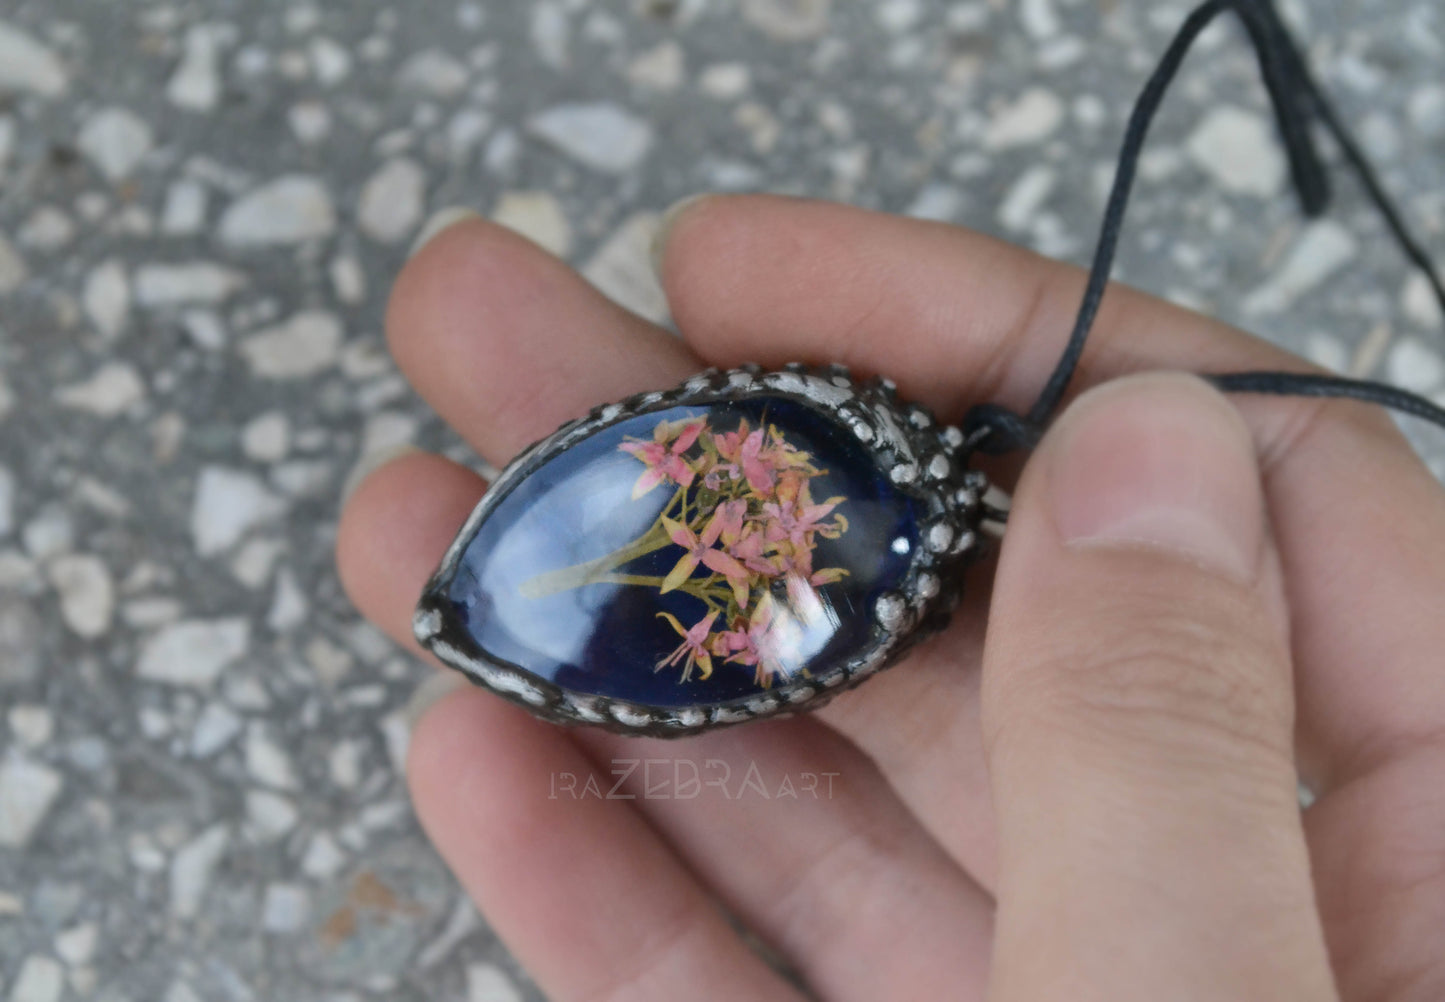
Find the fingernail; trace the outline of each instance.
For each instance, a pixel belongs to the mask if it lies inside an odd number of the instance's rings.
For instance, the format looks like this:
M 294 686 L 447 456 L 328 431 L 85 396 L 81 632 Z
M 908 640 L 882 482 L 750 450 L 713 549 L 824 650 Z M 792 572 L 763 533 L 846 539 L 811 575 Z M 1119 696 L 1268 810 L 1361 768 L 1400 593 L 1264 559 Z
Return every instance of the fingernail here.
M 1255 578 L 1263 544 L 1263 500 L 1256 457 L 1248 428 L 1230 402 L 1198 378 L 1160 372 L 1117 380 L 1084 394 L 1062 417 L 1047 440 L 1049 483 L 1056 524 L 1066 545 L 1078 547 L 1149 548 L 1175 553 L 1203 567 L 1245 582 Z
M 346 477 L 341 490 L 341 506 L 344 506 L 366 478 L 386 464 L 407 455 L 423 451 L 408 443 L 400 443 L 371 451 L 361 456 Z
M 409 252 L 409 257 L 414 256 L 418 253 L 441 233 L 459 223 L 483 218 L 480 214 L 470 208 L 457 206 L 446 208 L 438 211 L 427 220 L 416 238 Z
M 410 731 L 414 732 L 421 719 L 433 708 L 451 694 L 470 685 L 466 678 L 456 671 L 449 669 L 433 669 L 417 687 L 402 713 Z
M 708 193 L 700 193 L 682 199 L 674 203 L 664 212 L 650 245 L 650 256 L 653 269 L 656 275 L 661 279 L 663 262 L 665 255 L 667 243 L 680 217 L 693 207 L 712 196 Z

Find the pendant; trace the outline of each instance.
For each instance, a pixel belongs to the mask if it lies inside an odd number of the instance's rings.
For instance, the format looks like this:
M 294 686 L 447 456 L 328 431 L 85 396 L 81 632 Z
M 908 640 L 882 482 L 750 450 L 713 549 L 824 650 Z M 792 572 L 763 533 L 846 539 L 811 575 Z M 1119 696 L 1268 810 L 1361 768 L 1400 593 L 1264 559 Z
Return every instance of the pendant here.
M 926 409 L 901 402 L 889 380 L 855 383 L 841 366 L 816 369 L 796 365 L 771 373 L 752 367 L 701 373 L 671 391 L 647 393 L 598 408 L 523 451 L 497 478 L 468 519 L 425 589 L 413 619 L 416 638 L 446 665 L 548 720 L 653 736 L 675 736 L 811 708 L 895 662 L 913 643 L 944 626 L 959 597 L 962 567 L 981 551 L 987 479 L 967 466 L 973 448 L 957 428 L 939 426 Z

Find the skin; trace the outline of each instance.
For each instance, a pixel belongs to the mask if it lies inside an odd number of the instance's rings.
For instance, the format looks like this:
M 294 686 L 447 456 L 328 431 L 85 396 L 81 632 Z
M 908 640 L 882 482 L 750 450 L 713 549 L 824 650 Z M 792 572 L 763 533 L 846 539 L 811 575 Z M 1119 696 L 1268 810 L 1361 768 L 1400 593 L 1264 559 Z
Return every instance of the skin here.
M 1220 396 L 1183 372 L 1305 366 L 1301 361 L 1214 321 L 1120 287 L 1108 297 L 1074 389 L 1102 385 L 1071 403 L 1023 469 L 997 567 L 979 567 L 954 625 L 903 664 L 813 714 L 665 744 L 550 726 L 478 690 L 457 689 L 421 716 L 411 744 L 409 775 L 417 810 L 433 841 L 506 943 L 554 1000 L 880 998 L 1437 1000 L 1445 996 L 1445 624 L 1445 495 L 1381 412 L 1350 403 Z M 1081 272 L 965 230 L 801 200 L 732 195 L 692 203 L 671 218 L 659 266 L 681 339 L 613 306 L 564 265 L 520 237 L 479 220 L 450 226 L 419 252 L 398 279 L 387 322 L 392 352 L 417 391 L 490 462 L 503 464 L 520 448 L 597 403 L 674 384 L 705 365 L 834 361 L 889 377 L 948 421 L 981 399 L 1024 409 L 1054 361 L 1084 285 Z M 342 578 L 356 606 L 404 645 L 420 587 L 486 484 L 441 457 L 412 453 L 373 472 L 347 501 L 337 548 Z M 696 797 L 619 800 L 549 798 L 556 773 L 595 774 L 606 791 L 614 758 L 756 763 L 769 776 L 838 773 L 831 798 Z M 797 974 L 787 979 L 738 936 L 744 925 Z M 1319 796 L 1302 815 L 1295 800 L 1298 776 Z

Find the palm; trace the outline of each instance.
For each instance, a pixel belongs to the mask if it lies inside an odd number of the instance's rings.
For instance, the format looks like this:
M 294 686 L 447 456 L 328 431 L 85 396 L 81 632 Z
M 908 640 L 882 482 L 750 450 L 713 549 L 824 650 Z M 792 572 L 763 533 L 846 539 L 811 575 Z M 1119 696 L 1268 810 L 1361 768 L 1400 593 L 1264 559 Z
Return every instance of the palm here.
M 992 932 L 995 843 L 979 709 L 979 647 L 988 591 L 982 567 L 955 625 L 905 664 L 810 716 L 668 744 L 551 727 L 479 692 L 448 701 L 417 734 L 410 772 L 418 808 L 435 842 L 507 942 L 555 998 L 800 998 L 798 990 L 758 959 L 711 903 L 716 899 L 788 960 L 815 993 L 830 999 L 985 996 Z M 674 383 L 707 364 L 837 362 L 886 375 L 948 419 L 982 398 L 1021 406 L 1036 389 L 1083 283 L 1077 272 L 960 230 L 801 202 L 742 197 L 704 203 L 683 216 L 667 245 L 665 281 L 682 341 L 609 304 L 567 268 L 519 238 L 480 223 L 453 227 L 416 258 L 399 282 L 388 323 L 395 357 L 418 390 L 489 462 L 502 463 L 525 444 L 598 403 Z M 1433 999 L 1445 990 L 1439 932 L 1445 925 L 1445 675 L 1438 662 L 1445 631 L 1430 615 L 1445 582 L 1445 509 L 1438 487 L 1383 417 L 1360 406 L 1241 399 L 1259 444 L 1292 609 L 1300 772 L 1321 797 L 1306 817 L 1320 905 L 1344 998 Z M 343 576 L 359 608 L 407 644 L 412 604 L 445 546 L 485 486 L 473 473 L 432 455 L 399 459 L 369 478 L 345 512 L 339 550 Z M 1108 298 L 1081 382 L 1142 368 L 1233 369 L 1291 364 L 1276 349 L 1201 317 L 1119 289 Z M 557 776 L 595 774 L 605 795 L 617 770 L 649 758 L 668 764 L 635 770 L 622 788 L 633 801 L 554 796 Z M 731 781 L 684 800 L 673 781 L 712 761 Z M 801 776 L 835 774 L 830 791 L 799 792 Z M 761 784 L 742 788 L 753 763 Z

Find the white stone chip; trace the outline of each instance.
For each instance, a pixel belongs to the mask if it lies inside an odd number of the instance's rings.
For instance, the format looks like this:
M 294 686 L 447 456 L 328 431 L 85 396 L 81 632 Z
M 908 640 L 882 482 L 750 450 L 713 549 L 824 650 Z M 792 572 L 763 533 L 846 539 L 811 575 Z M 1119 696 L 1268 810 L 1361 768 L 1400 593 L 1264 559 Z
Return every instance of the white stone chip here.
M 305 623 L 309 612 L 309 601 L 297 582 L 294 574 L 288 569 L 283 569 L 277 576 L 273 600 L 267 615 L 267 625 L 274 631 L 282 633 L 293 630 Z
M 295 245 L 327 237 L 336 229 L 336 215 L 330 192 L 321 180 L 313 176 L 296 174 L 280 177 L 249 193 L 228 207 L 219 224 L 219 235 L 223 243 L 242 249 Z
M 1445 362 L 1438 353 L 1419 339 L 1412 337 L 1399 339 L 1389 353 L 1387 360 L 1388 381 L 1409 391 L 1420 394 L 1431 394 L 1445 382 Z
M 1009 188 L 1002 200 L 997 211 L 997 218 L 1002 225 L 1011 230 L 1018 231 L 1025 230 L 1034 222 L 1035 218 L 1054 190 L 1057 179 L 1056 171 L 1047 165 L 1037 164 L 1027 169 Z
M 533 5 L 530 32 L 532 43 L 543 62 L 557 70 L 566 70 L 569 61 L 570 23 L 566 9 L 554 0 L 535 0 Z
M 206 758 L 221 750 L 239 734 L 242 728 L 242 719 L 223 703 L 213 702 L 206 705 L 198 717 L 189 741 L 189 753 L 196 758 Z
M 262 538 L 249 540 L 240 547 L 230 564 L 231 573 L 244 585 L 253 589 L 258 589 L 264 585 L 285 548 L 278 540 Z
M 307 145 L 318 145 L 330 134 L 332 126 L 332 117 L 328 106 L 319 101 L 308 100 L 299 102 L 288 111 L 288 123 L 293 133 L 299 141 Z
M 283 883 L 271 883 L 266 889 L 262 905 L 262 926 L 266 931 L 276 934 L 296 933 L 305 926 L 310 917 L 310 896 L 302 885 Z
M 335 258 L 330 265 L 329 274 L 336 296 L 343 304 L 354 305 L 361 303 L 365 298 L 367 289 L 365 272 L 359 259 L 353 254 L 344 254 Z
M 334 313 L 318 310 L 308 310 L 297 314 L 279 325 L 255 333 L 240 345 L 239 349 L 255 376 L 270 379 L 299 379 L 315 375 L 335 365 L 339 358 L 343 340 L 342 322 Z
M 182 264 L 163 264 L 144 265 L 137 269 L 134 280 L 136 302 L 147 307 L 165 307 L 189 304 L 216 304 L 222 302 L 247 285 L 247 278 L 243 273 L 211 262 L 196 261 Z
M 741 9 L 745 21 L 774 40 L 785 42 L 799 42 L 819 38 L 828 29 L 830 0 L 743 0 Z
M 1408 320 L 1428 330 L 1438 330 L 1445 326 L 1445 315 L 1430 283 L 1424 274 L 1416 272 L 1409 276 L 1402 289 L 1400 298 L 1402 311 Z
M 935 182 L 926 185 L 904 211 L 905 215 L 915 218 L 943 222 L 956 220 L 966 204 L 963 194 L 956 187 Z
M 424 93 L 439 98 L 456 97 L 467 85 L 469 74 L 466 66 L 452 56 L 438 49 L 430 49 L 415 54 L 404 63 L 398 74 L 398 83 L 402 89 Z
M 243 617 L 211 620 L 186 620 L 163 627 L 143 645 L 136 666 L 136 673 L 144 679 L 173 685 L 206 688 L 211 687 L 223 671 L 247 651 L 249 640 L 249 624 Z
M 77 141 L 77 148 L 92 161 L 105 177 L 113 183 L 128 179 L 140 165 L 153 146 L 154 136 L 150 125 L 129 109 L 113 106 L 101 109 L 89 116 L 82 126 Z
M 39 954 L 31 954 L 25 958 L 8 997 L 9 1002 L 60 1002 L 64 989 L 64 971 L 61 964 L 53 958 Z
M 0 90 L 21 90 L 47 97 L 54 97 L 63 93 L 68 87 L 68 74 L 60 59 L 48 48 L 33 37 L 7 21 L 0 20 Z
M 108 340 L 116 339 L 124 330 L 131 306 L 131 291 L 126 269 L 120 261 L 112 258 L 100 264 L 88 275 L 82 294 L 82 303 L 89 319 L 99 333 Z
M 98 927 L 93 923 L 87 922 L 62 931 L 55 937 L 55 952 L 68 964 L 74 966 L 86 964 L 93 958 L 98 938 Z
M 880 25 L 892 34 L 902 34 L 907 32 L 918 24 L 924 13 L 920 0 L 884 0 L 875 7 L 875 15 Z
M 29 216 L 17 236 L 21 245 L 48 253 L 57 251 L 69 244 L 75 235 L 75 225 L 66 213 L 51 205 L 41 205 Z
M 668 316 L 667 302 L 651 263 L 651 245 L 661 218 L 657 213 L 643 212 L 629 216 L 582 268 L 582 275 L 615 302 L 655 322 L 664 323 Z
M 1264 284 L 1244 298 L 1242 305 L 1246 312 L 1265 315 L 1279 313 L 1293 305 L 1302 295 L 1318 287 L 1355 258 L 1359 248 L 1358 241 L 1348 229 L 1334 220 L 1322 220 L 1311 224 L 1294 243 L 1281 264 Z
M 145 398 L 145 385 L 138 372 L 131 366 L 122 362 L 111 362 L 84 381 L 57 389 L 54 395 L 57 402 L 66 407 L 87 412 L 102 417 L 117 417 Z
M 513 982 L 502 969 L 492 964 L 482 963 L 468 966 L 466 971 L 467 991 L 466 1002 L 521 1002 L 522 996 Z
M 745 63 L 718 63 L 707 67 L 699 77 L 699 87 L 704 94 L 717 100 L 730 100 L 743 96 L 751 87 L 751 70 Z
M 48 505 L 32 517 L 22 531 L 22 539 L 25 547 L 32 557 L 38 560 L 48 559 L 71 551 L 74 544 L 75 528 L 69 512 L 59 505 Z
M 385 163 L 363 186 L 358 209 L 358 224 L 364 233 L 380 243 L 395 244 L 405 239 L 416 229 L 425 212 L 426 172 L 417 162 L 408 158 L 398 158 Z
M 29 270 L 24 260 L 2 232 L 0 232 L 0 296 L 13 292 L 29 279 Z
M 299 819 L 299 813 L 291 800 L 284 796 L 264 790 L 250 790 L 245 797 L 248 834 L 259 841 L 271 841 L 283 836 L 293 829 Z
M 168 189 L 161 217 L 160 227 L 163 234 L 171 236 L 184 236 L 198 234 L 205 225 L 208 202 L 207 190 L 200 182 L 193 179 L 183 178 L 173 183 Z
M 301 870 L 307 876 L 317 880 L 326 880 L 336 875 L 346 863 L 346 856 L 337 845 L 335 839 L 328 833 L 322 832 L 313 836 L 301 861 Z
M 228 334 L 224 323 L 218 314 L 209 310 L 189 310 L 182 315 L 181 322 L 192 342 L 204 349 L 214 351 L 222 349 L 228 341 Z
M 24 849 L 48 814 L 63 788 L 64 780 L 60 773 L 15 751 L 10 751 L 0 763 L 0 848 Z
M 1286 179 L 1286 163 L 1271 126 L 1261 115 L 1226 103 L 1211 109 L 1186 141 L 1185 147 L 1193 162 L 1225 189 L 1237 194 L 1272 198 L 1281 191 Z
M 652 127 L 647 122 L 612 102 L 558 104 L 533 116 L 528 123 L 529 132 L 585 166 L 606 173 L 623 174 L 637 167 L 648 153 L 653 141 Z
M 238 542 L 253 528 L 282 514 L 286 509 L 285 502 L 269 491 L 258 478 L 246 472 L 218 466 L 206 466 L 199 474 L 191 513 L 191 529 L 197 550 L 203 557 L 225 552 Z
M 104 635 L 109 629 L 113 616 L 115 600 L 112 578 L 104 562 L 92 554 L 73 554 L 57 557 L 47 566 L 47 576 L 59 596 L 62 616 L 67 626 L 80 637 L 95 638 Z
M 172 860 L 169 872 L 169 899 L 171 912 L 178 918 L 191 919 L 198 913 L 205 894 L 210 885 L 214 871 L 229 845 L 230 834 L 225 824 L 216 824 L 178 850 Z
M 14 508 L 15 494 L 15 477 L 8 468 L 0 465 L 0 538 L 6 537 L 14 530 L 15 524 Z
M 219 47 L 217 33 L 211 25 L 194 25 L 187 31 L 181 60 L 167 85 L 166 94 L 171 103 L 184 109 L 197 112 L 210 112 L 218 106 L 221 94 L 221 83 L 218 64 Z
M 13 736 L 19 744 L 31 749 L 39 748 L 50 741 L 54 732 L 54 716 L 45 705 L 21 704 L 10 708 L 6 716 Z
M 633 85 L 660 92 L 671 92 L 679 87 L 685 76 L 685 57 L 682 48 L 674 41 L 668 40 L 640 55 L 627 68 L 627 78 Z
M 242 432 L 241 441 L 243 451 L 247 457 L 259 462 L 276 462 L 286 457 L 290 444 L 290 424 L 285 412 L 275 410 L 261 414 L 247 423 Z
M 986 149 L 994 152 L 1036 144 L 1053 135 L 1065 119 L 1066 109 L 1062 100 L 1050 89 L 1034 87 L 1025 91 L 1014 100 L 996 110 L 984 132 L 983 143 Z
M 244 752 L 247 771 L 258 782 L 268 786 L 288 790 L 295 790 L 298 786 L 295 770 L 288 754 L 272 737 L 269 728 L 259 722 L 252 722 L 247 730 Z
M 549 191 L 512 191 L 503 193 L 492 213 L 492 221 L 522 234 L 558 257 L 566 257 L 572 252 L 573 238 L 570 224 L 560 203 Z
M 344 81 L 350 74 L 352 66 L 352 57 L 346 48 L 331 38 L 325 36 L 314 38 L 310 44 L 309 51 L 314 77 L 321 86 L 331 88 Z
M 1059 32 L 1060 28 L 1059 18 L 1053 4 L 1053 0 L 1021 0 L 1018 7 L 1020 20 L 1024 28 L 1033 39 L 1041 41 L 1054 38 Z

